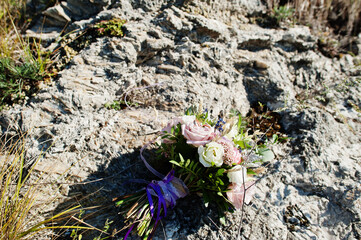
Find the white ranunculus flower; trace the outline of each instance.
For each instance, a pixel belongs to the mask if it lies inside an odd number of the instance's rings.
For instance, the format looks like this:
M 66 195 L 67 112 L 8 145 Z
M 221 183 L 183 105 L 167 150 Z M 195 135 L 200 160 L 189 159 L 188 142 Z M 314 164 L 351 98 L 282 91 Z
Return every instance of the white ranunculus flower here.
M 242 185 L 245 180 L 245 183 L 248 179 L 247 178 L 247 169 L 244 167 L 240 165 L 237 165 L 233 167 L 227 174 L 228 177 L 230 182 L 232 183 L 236 183 L 237 184 Z
M 210 167 L 213 165 L 220 167 L 223 163 L 224 147 L 220 144 L 215 142 L 211 142 L 203 146 L 199 146 L 198 148 L 199 160 L 202 164 L 202 165 L 206 167 Z

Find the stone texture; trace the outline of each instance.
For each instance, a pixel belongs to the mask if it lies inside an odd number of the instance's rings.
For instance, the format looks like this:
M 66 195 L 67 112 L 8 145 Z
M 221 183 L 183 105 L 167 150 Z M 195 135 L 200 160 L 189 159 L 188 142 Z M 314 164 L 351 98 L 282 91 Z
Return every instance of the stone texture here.
M 19 131 L 29 131 L 27 150 L 28 162 L 45 150 L 44 157 L 36 170 L 49 173 L 50 178 L 55 178 L 67 166 L 72 166 L 66 174 L 72 182 L 105 179 L 94 183 L 61 190 L 62 195 L 88 194 L 101 189 L 104 203 L 132 189 L 121 184 L 130 178 L 151 177 L 139 160 L 139 148 L 151 140 L 171 116 L 182 114 L 184 108 L 202 103 L 205 108 L 212 109 L 215 117 L 222 109 L 226 112 L 233 108 L 245 115 L 253 104 L 261 102 L 282 115 L 282 125 L 291 139 L 289 144 L 273 147 L 277 158 L 267 166 L 267 171 L 256 184 L 257 192 L 253 200 L 243 211 L 227 215 L 227 226 L 220 226 L 213 208 L 205 208 L 196 195 L 179 202 L 163 223 L 167 239 L 237 239 L 237 235 L 244 239 L 360 239 L 361 125 L 361 98 L 360 69 L 353 57 L 346 55 L 339 60 L 325 57 L 317 49 L 317 38 L 311 34 L 307 27 L 297 26 L 286 29 L 267 29 L 248 23 L 248 16 L 266 9 L 260 1 L 130 1 L 124 0 L 111 3 L 107 1 L 68 1 L 54 7 L 68 10 L 63 18 L 53 17 L 60 24 L 71 19 L 70 28 L 84 28 L 94 21 L 116 17 L 128 19 L 125 38 L 107 37 L 99 38 L 77 54 L 52 85 L 43 89 L 25 104 L 0 113 L 0 126 L 3 134 L 14 136 Z M 139 103 L 139 107 L 133 107 L 117 111 L 105 109 L 104 104 L 122 99 L 126 94 L 129 101 Z M 94 221 L 99 228 L 106 218 L 117 219 L 117 211 L 101 213 Z M 71 6 L 87 2 L 93 15 L 79 19 L 81 8 Z M 153 239 L 165 239 L 161 227 Z M 57 202 L 48 209 L 61 208 L 62 204 Z M 51 163 L 58 165 L 51 170 Z

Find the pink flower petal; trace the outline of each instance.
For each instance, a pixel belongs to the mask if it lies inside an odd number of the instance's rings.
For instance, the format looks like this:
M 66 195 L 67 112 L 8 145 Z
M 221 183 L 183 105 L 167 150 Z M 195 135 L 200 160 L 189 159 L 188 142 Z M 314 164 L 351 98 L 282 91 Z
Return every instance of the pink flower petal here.
M 249 204 L 253 197 L 254 193 L 254 181 L 249 181 L 244 184 L 240 185 L 236 184 L 230 184 L 229 188 L 232 189 L 226 193 L 229 200 L 234 206 L 237 209 L 241 209 L 244 201 L 245 204 Z M 246 191 L 244 188 L 245 185 Z M 245 196 L 243 195 L 246 194 Z

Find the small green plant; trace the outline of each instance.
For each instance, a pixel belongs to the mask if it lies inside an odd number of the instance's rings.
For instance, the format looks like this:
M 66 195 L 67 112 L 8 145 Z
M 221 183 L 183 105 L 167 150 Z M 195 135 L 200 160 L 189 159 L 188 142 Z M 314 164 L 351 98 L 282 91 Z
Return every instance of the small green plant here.
M 281 22 L 291 18 L 293 15 L 295 11 L 296 10 L 288 6 L 275 6 L 273 9 L 273 11 L 272 16 L 276 19 L 278 24 Z
M 121 110 L 127 108 L 127 106 L 131 106 L 138 107 L 139 105 L 138 103 L 128 102 L 129 101 L 125 102 L 124 100 L 116 101 L 116 100 L 111 103 L 106 103 L 104 106 L 108 109 Z
M 361 78 L 345 78 L 341 83 L 337 84 L 335 88 L 337 92 L 344 93 L 345 93 L 349 92 L 350 88 L 354 87 L 359 86 L 361 85 Z
M 79 234 L 79 230 L 78 228 L 74 228 L 73 230 L 72 228 L 72 231 L 70 235 L 70 238 L 74 240 L 81 240 L 83 236 L 80 232 Z M 80 210 L 78 216 L 79 219 L 81 219 L 83 214 L 84 214 L 85 211 L 84 210 Z
M 5 0 L 0 3 L 0 111 L 5 105 L 9 105 L 21 101 L 26 95 L 30 95 L 38 90 L 39 82 L 46 77 L 50 77 L 48 70 L 51 63 L 51 57 L 49 53 L 44 53 L 41 49 L 41 44 L 42 43 L 23 38 L 20 33 L 24 28 L 26 13 L 25 5 L 27 1 L 23 0 L 16 1 L 12 0 Z
M 15 103 L 25 98 L 25 96 L 33 93 L 38 89 L 39 83 L 42 79 L 42 75 L 40 73 L 40 66 L 36 62 L 32 62 L 26 61 L 22 63 L 15 63 L 12 59 L 8 58 L 0 58 L 0 109 L 5 105 Z
M 102 237 L 103 234 L 107 234 L 111 224 L 114 222 L 112 221 L 110 221 L 107 219 L 104 225 L 102 232 L 101 231 L 99 236 L 94 238 L 93 240 L 104 240 L 110 238 L 111 236 L 109 235 L 105 237 Z
M 97 30 L 100 36 L 114 36 L 123 37 L 124 33 L 123 30 L 123 26 L 126 22 L 126 20 L 116 19 L 113 19 L 109 20 L 104 20 L 98 23 L 94 26 Z

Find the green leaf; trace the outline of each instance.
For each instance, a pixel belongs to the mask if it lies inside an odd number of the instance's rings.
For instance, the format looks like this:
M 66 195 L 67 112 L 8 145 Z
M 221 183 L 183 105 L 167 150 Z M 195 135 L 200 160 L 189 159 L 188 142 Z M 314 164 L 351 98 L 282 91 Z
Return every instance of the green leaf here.
M 259 149 L 259 153 L 262 157 L 262 160 L 266 162 L 269 161 L 273 160 L 275 157 L 273 152 L 269 149 L 265 148 L 266 149 Z
M 278 135 L 277 134 L 273 134 L 272 138 L 272 142 L 275 143 L 277 143 L 278 139 Z
M 177 162 L 173 160 L 170 160 L 169 162 L 180 167 L 182 166 Z
M 216 176 L 222 176 L 225 170 L 225 169 L 222 168 L 218 170 L 216 174 Z
M 182 155 L 180 154 L 179 153 L 180 158 L 180 162 L 183 164 L 185 160 L 184 159 Z
M 175 126 L 171 127 L 171 132 L 170 132 L 173 136 L 175 131 L 174 127 Z
M 124 203 L 125 201 L 126 200 L 121 200 L 117 202 L 116 201 L 115 205 L 118 206 Z
M 191 160 L 189 159 L 188 158 L 185 164 L 185 167 L 188 168 L 189 164 L 190 166 Z
M 242 117 L 243 116 L 239 115 L 237 125 L 238 133 L 241 129 L 242 121 Z
M 258 174 L 251 169 L 249 167 L 247 170 L 247 174 L 252 175 L 256 175 Z

